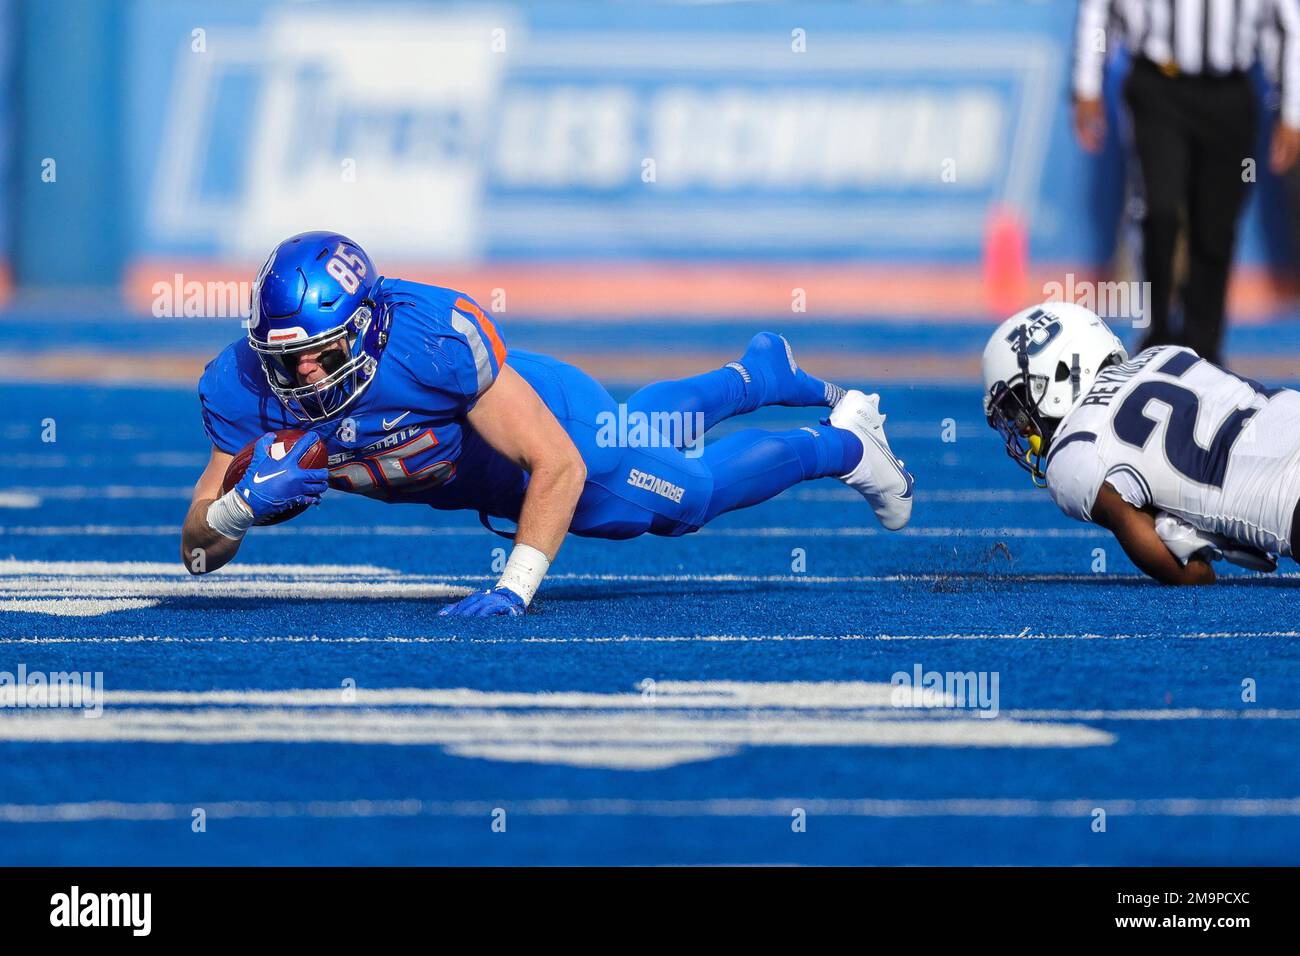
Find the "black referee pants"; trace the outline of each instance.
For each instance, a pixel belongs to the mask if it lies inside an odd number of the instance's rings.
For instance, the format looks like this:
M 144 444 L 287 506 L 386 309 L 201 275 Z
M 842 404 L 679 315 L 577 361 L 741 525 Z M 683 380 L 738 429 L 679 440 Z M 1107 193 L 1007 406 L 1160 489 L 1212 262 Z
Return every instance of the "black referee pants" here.
M 1220 362 L 1227 284 L 1233 255 L 1238 217 L 1246 196 L 1244 160 L 1254 157 L 1258 107 L 1250 82 L 1244 74 L 1221 78 L 1164 75 L 1154 64 L 1138 58 L 1125 84 L 1125 97 L 1130 107 L 1145 196 L 1145 215 L 1142 226 L 1144 274 L 1151 287 L 1146 316 L 1151 320 L 1140 347 L 1162 344 L 1184 344 L 1211 361 Z M 1189 258 L 1186 283 L 1181 290 L 1182 326 L 1170 322 L 1175 246 L 1185 212 Z

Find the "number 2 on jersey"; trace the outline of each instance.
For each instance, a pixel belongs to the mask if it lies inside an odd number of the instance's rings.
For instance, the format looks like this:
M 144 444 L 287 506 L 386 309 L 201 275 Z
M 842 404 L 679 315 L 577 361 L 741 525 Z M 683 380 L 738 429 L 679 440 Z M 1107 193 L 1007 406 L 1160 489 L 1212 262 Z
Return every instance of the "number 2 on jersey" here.
M 1144 448 L 1160 422 L 1146 414 L 1147 403 L 1153 400 L 1166 404 L 1170 410 L 1164 433 L 1164 452 L 1171 466 L 1189 480 L 1212 487 L 1222 487 L 1231 450 L 1246 424 L 1259 411 L 1254 408 L 1238 409 L 1229 414 L 1216 431 L 1208 447 L 1201 447 L 1194 437 L 1201 401 L 1195 391 L 1174 382 L 1155 380 L 1138 383 L 1116 411 L 1113 422 L 1114 433 L 1123 441 L 1140 449 Z M 1200 360 L 1185 352 L 1178 352 L 1155 371 L 1179 379 Z M 1275 392 L 1247 379 L 1240 379 L 1260 394 L 1270 396 Z

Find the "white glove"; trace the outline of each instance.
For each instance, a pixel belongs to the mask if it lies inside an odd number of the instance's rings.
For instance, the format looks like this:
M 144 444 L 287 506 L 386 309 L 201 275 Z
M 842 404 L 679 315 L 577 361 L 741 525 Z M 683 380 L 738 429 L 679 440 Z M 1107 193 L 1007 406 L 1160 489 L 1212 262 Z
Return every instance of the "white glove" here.
M 1185 566 L 1192 557 L 1199 557 L 1208 561 L 1223 559 L 1251 570 L 1269 573 L 1277 570 L 1277 557 L 1231 540 L 1223 536 L 1200 530 L 1184 520 L 1172 514 L 1161 512 L 1156 515 L 1155 526 L 1156 532 L 1175 557 Z
M 1161 512 L 1155 518 L 1155 531 L 1171 552 L 1185 566 L 1191 558 L 1199 555 L 1206 560 L 1217 560 L 1223 556 L 1210 537 L 1186 521 L 1172 514 Z M 1209 554 L 1200 554 L 1208 550 Z

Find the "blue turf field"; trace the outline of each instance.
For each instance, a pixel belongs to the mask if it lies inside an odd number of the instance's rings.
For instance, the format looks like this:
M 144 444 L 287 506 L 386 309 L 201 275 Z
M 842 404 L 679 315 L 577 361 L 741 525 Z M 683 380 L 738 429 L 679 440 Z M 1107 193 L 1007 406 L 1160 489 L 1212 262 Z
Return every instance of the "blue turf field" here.
M 276 529 L 254 530 L 234 566 L 196 581 L 178 567 L 176 530 L 206 453 L 191 392 L 177 389 L 1 385 L 4 481 L 0 494 L 0 671 L 103 671 L 108 706 L 98 721 L 64 710 L 0 710 L 0 864 L 369 863 L 1295 864 L 1300 861 L 1300 590 L 1300 577 L 1236 575 L 1210 590 L 1171 591 L 1139 579 L 1115 546 L 1095 530 L 1070 522 L 1008 462 L 978 413 L 978 391 L 966 386 L 881 389 L 892 443 L 919 478 L 913 526 L 897 536 L 879 530 L 867 505 L 830 479 L 804 486 L 683 540 L 570 541 L 527 619 L 454 624 L 434 614 L 448 589 L 482 584 L 499 541 L 464 517 L 329 494 L 321 509 Z M 882 684 L 914 669 L 998 673 L 1000 716 L 990 720 L 956 708 L 894 709 Z M 779 408 L 745 420 L 787 427 L 810 421 L 807 413 Z M 57 442 L 41 442 L 42 419 L 56 420 Z M 193 809 L 206 811 L 206 833 L 191 832 Z M 806 833 L 791 828 L 796 807 L 806 811 Z M 792 571 L 793 549 L 803 549 L 807 571 Z M 947 417 L 956 419 L 956 441 L 941 440 Z M 1106 810 L 1106 832 L 1093 832 L 1096 808 Z

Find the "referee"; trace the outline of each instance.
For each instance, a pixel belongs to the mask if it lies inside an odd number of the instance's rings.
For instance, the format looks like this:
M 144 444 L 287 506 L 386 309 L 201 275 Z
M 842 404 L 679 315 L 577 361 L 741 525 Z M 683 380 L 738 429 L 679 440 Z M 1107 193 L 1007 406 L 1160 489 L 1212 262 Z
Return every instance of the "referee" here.
M 1300 0 L 1080 0 L 1073 79 L 1075 132 L 1083 149 L 1099 153 L 1106 133 L 1102 84 L 1108 36 L 1118 36 L 1131 52 L 1133 64 L 1123 87 L 1130 111 L 1144 194 L 1142 233 L 1144 278 L 1150 283 L 1149 326 L 1140 348 L 1161 344 L 1185 344 L 1210 361 L 1221 362 L 1225 299 L 1239 213 L 1243 205 L 1256 139 L 1258 107 L 1248 75 L 1258 56 L 1261 42 L 1278 44 L 1281 111 L 1272 139 L 1269 162 L 1274 173 L 1286 173 L 1300 154 Z M 1187 228 L 1188 270 L 1181 296 L 1182 325 L 1170 321 L 1176 242 L 1184 214 Z

